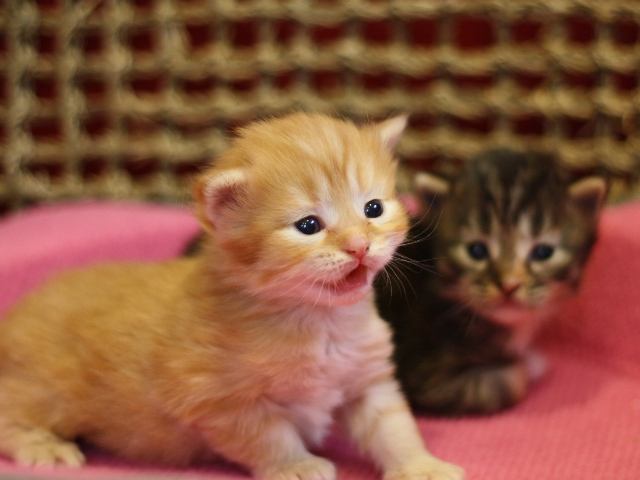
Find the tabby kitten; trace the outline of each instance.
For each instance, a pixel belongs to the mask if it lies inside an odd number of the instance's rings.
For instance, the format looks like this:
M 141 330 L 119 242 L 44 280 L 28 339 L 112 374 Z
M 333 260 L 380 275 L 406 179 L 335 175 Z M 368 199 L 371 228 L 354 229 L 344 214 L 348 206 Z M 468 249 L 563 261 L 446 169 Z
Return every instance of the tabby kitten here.
M 552 155 L 532 152 L 522 153 L 506 150 L 491 150 L 470 161 L 458 175 L 448 181 L 428 173 L 417 174 L 416 185 L 421 197 L 423 217 L 413 225 L 408 242 L 398 249 L 396 268 L 388 270 L 388 275 L 397 278 L 402 285 L 389 289 L 384 280 L 376 285 L 380 314 L 394 326 L 396 347 L 395 356 L 400 381 L 413 406 L 441 414 L 483 413 L 494 412 L 513 404 L 523 397 L 530 381 L 543 374 L 545 367 L 544 358 L 532 349 L 531 344 L 541 325 L 578 286 L 582 269 L 596 238 L 597 221 L 606 190 L 604 178 L 590 177 L 575 181 Z
M 85 458 L 73 440 L 80 438 L 129 459 L 181 466 L 219 454 L 244 466 L 260 478 L 284 480 L 333 480 L 336 472 L 332 463 L 310 453 L 306 447 L 320 444 L 334 419 L 342 421 L 358 444 L 371 455 L 388 479 L 461 480 L 463 470 L 433 457 L 427 451 L 394 376 L 390 327 L 376 313 L 371 284 L 375 274 L 387 263 L 408 229 L 407 215 L 395 197 L 393 149 L 407 121 L 402 117 L 360 128 L 348 122 L 317 115 L 296 114 L 248 126 L 209 170 L 199 177 L 195 189 L 197 212 L 207 236 L 203 254 L 158 264 L 110 264 L 62 274 L 17 305 L 0 328 L 0 452 L 28 465 L 82 465 Z

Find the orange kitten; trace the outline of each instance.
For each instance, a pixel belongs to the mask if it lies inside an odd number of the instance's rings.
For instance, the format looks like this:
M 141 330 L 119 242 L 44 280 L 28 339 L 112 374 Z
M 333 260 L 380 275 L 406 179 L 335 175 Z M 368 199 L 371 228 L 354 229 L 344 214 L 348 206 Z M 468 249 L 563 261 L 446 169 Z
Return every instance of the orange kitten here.
M 0 451 L 21 463 L 81 465 L 85 459 L 73 440 L 79 437 L 129 459 L 179 465 L 213 457 L 213 452 L 243 465 L 261 478 L 288 480 L 333 480 L 336 472 L 333 464 L 308 452 L 307 447 L 320 444 L 334 419 L 343 422 L 360 447 L 371 455 L 388 479 L 461 479 L 462 470 L 429 455 L 394 377 L 389 329 L 376 313 L 371 286 L 374 275 L 387 263 L 407 232 L 407 217 L 394 195 L 395 166 L 392 151 L 406 123 L 403 117 L 360 128 L 348 122 L 317 115 L 296 114 L 246 127 L 228 152 L 198 179 L 195 192 L 199 217 L 209 237 L 203 256 L 157 264 L 111 264 L 63 274 L 16 306 L 0 328 Z

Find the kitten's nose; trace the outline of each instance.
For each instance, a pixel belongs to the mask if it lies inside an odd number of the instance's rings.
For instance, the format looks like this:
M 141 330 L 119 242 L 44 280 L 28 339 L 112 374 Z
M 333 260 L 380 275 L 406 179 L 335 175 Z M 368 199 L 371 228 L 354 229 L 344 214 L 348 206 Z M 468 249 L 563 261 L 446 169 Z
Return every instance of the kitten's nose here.
M 501 284 L 501 288 L 505 297 L 510 297 L 519 289 L 522 284 L 522 282 L 518 281 L 509 281 Z
M 370 244 L 368 240 L 365 236 L 356 236 L 349 238 L 343 250 L 350 255 L 361 261 L 365 256 L 368 253 Z

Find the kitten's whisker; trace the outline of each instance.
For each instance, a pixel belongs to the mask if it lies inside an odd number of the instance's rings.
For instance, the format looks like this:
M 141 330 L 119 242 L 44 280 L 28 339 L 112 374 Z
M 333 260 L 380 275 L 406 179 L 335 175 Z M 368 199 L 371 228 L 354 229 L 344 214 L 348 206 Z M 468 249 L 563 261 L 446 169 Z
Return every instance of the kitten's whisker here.
M 394 264 L 393 260 L 387 264 L 384 270 L 386 271 L 386 267 L 390 269 L 386 273 L 391 277 L 392 273 L 404 293 L 406 301 L 409 303 L 408 295 L 405 286 L 405 282 L 412 290 L 415 297 L 416 293 L 411 283 L 406 276 L 398 266 Z M 405 280 L 404 283 L 400 277 L 401 274 Z
M 390 292 L 389 297 L 389 301 L 390 301 L 393 295 L 393 284 L 394 282 L 403 290 L 405 294 L 405 299 L 406 297 L 406 291 L 404 286 L 398 276 L 394 274 L 392 278 L 391 274 L 392 272 L 390 273 L 385 270 L 385 274 L 387 279 L 387 288 L 388 286 Z
M 435 232 L 435 230 L 429 230 L 425 228 L 416 233 L 410 231 L 410 235 L 408 235 L 406 239 L 401 243 L 401 246 L 407 246 L 416 244 L 424 241 L 430 238 Z
M 324 289 L 327 277 L 327 274 L 325 273 L 322 278 L 322 283 L 321 288 L 318 292 L 316 299 L 314 303 L 314 307 L 318 305 L 317 304 L 321 297 L 322 291 Z M 332 301 L 331 296 L 329 299 L 329 304 L 331 307 Z
M 435 202 L 435 196 L 433 196 L 429 205 L 420 218 L 416 220 L 416 223 L 421 223 L 431 210 Z
M 423 270 L 434 272 L 430 269 L 435 268 L 435 264 L 431 264 L 432 260 L 416 260 L 396 252 L 391 260 L 407 265 L 415 266 L 419 270 L 411 270 L 415 273 L 418 273 Z
M 436 233 L 437 229 L 442 217 L 443 209 L 440 209 L 439 213 L 438 213 L 437 217 L 433 216 L 427 228 L 427 229 L 431 229 L 432 233 Z M 435 225 L 433 225 L 434 220 L 436 221 Z
M 306 301 L 307 298 L 309 294 L 309 292 L 317 281 L 313 281 L 315 282 L 310 282 L 309 286 L 306 291 L 302 297 L 301 302 Z M 310 273 L 305 277 L 305 281 L 316 276 L 314 273 Z M 322 287 L 324 287 L 324 285 L 326 277 L 326 273 L 325 273 L 322 278 Z M 319 297 L 317 297 L 314 303 L 314 307 L 315 307 L 318 301 Z M 320 289 L 319 294 L 320 295 L 321 294 L 321 290 Z
M 401 282 L 402 286 L 403 284 L 403 289 L 405 293 L 405 297 L 408 299 L 407 293 L 405 288 L 404 287 L 404 283 L 408 284 L 415 297 L 417 295 L 412 283 L 410 282 L 409 281 L 405 273 L 396 265 L 393 264 L 391 265 L 392 271 L 396 273 L 396 277 L 401 275 L 406 281 L 407 282 Z
M 374 285 L 378 284 L 386 291 L 390 291 L 389 295 L 392 296 L 392 291 L 390 283 L 390 278 L 389 274 L 386 270 L 386 268 L 379 271 L 374 280 Z
M 472 325 L 482 317 L 479 311 L 481 305 L 479 301 L 474 301 L 470 298 L 464 298 L 456 297 L 451 308 L 442 313 L 440 317 L 443 318 L 456 316 L 457 317 L 459 313 L 464 312 L 468 313 L 463 318 L 467 319 L 467 324 L 464 333 L 465 338 L 469 333 Z
M 467 310 L 468 304 L 467 306 L 464 302 L 462 303 L 457 303 L 453 305 L 441 315 L 445 316 L 451 316 L 456 315 L 461 312 Z
M 480 316 L 471 303 L 469 303 L 468 306 L 467 310 L 471 310 L 471 316 L 468 321 L 465 329 L 464 336 L 467 337 L 473 324 L 477 321 Z
M 426 263 L 428 261 L 415 261 L 411 259 L 406 259 L 398 257 L 393 259 L 398 263 L 405 265 L 409 265 L 418 269 L 408 268 L 414 273 L 418 273 L 424 271 L 435 275 L 441 278 L 445 277 L 437 271 L 435 265 L 429 265 L 422 263 L 424 262 Z
M 426 228 L 414 234 L 408 236 L 401 244 L 403 246 L 408 246 L 417 244 L 425 241 L 431 238 L 436 234 L 436 230 L 430 230 Z
M 389 301 L 393 295 L 393 280 L 386 268 L 391 268 L 388 263 L 384 268 L 380 270 L 380 271 L 374 280 L 374 282 L 378 282 L 384 281 L 382 288 L 389 292 Z M 402 288 L 404 288 L 399 280 L 398 282 Z
M 313 273 L 306 273 L 304 277 L 301 277 L 299 281 L 295 283 L 291 284 L 290 280 L 296 277 L 300 273 L 295 270 L 291 272 L 286 277 L 280 278 L 271 285 L 276 288 L 281 285 L 289 285 L 289 288 L 288 288 L 279 294 L 282 296 L 286 295 L 302 283 L 304 283 L 313 278 L 315 274 Z M 309 291 L 312 287 L 314 283 L 310 283 L 308 288 L 306 292 L 299 298 L 297 302 L 293 304 L 289 311 L 293 310 L 304 304 L 307 295 Z M 279 270 L 288 270 L 286 267 Z
M 429 224 L 422 228 L 420 232 L 412 236 L 407 238 L 401 245 L 412 245 L 426 240 L 430 238 L 436 234 L 438 226 L 442 217 L 442 208 L 436 217 L 435 215 L 430 219 Z M 422 222 L 427 214 L 430 210 L 433 203 L 433 200 L 432 203 L 427 211 L 414 225 L 414 227 L 422 224 Z

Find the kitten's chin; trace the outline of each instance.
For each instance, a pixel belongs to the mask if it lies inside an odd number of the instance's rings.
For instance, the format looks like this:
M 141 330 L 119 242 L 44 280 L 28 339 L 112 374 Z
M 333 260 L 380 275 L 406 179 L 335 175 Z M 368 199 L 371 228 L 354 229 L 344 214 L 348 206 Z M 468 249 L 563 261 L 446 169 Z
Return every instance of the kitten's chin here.
M 497 306 L 490 309 L 486 309 L 482 313 L 485 317 L 497 324 L 508 328 L 511 332 L 510 348 L 517 352 L 523 352 L 531 343 L 537 334 L 543 324 L 547 322 L 557 314 L 557 305 L 548 303 L 534 308 L 516 304 L 509 304 Z
M 539 323 L 548 319 L 556 314 L 560 303 L 549 298 L 545 299 L 547 300 L 534 305 L 512 300 L 504 300 L 489 306 L 481 308 L 483 314 L 497 323 L 508 327 L 512 327 L 532 323 Z
M 484 316 L 488 317 L 497 323 L 506 326 L 515 326 L 531 322 L 536 316 L 536 310 L 516 303 L 500 304 L 492 308 L 488 308 L 483 311 Z

